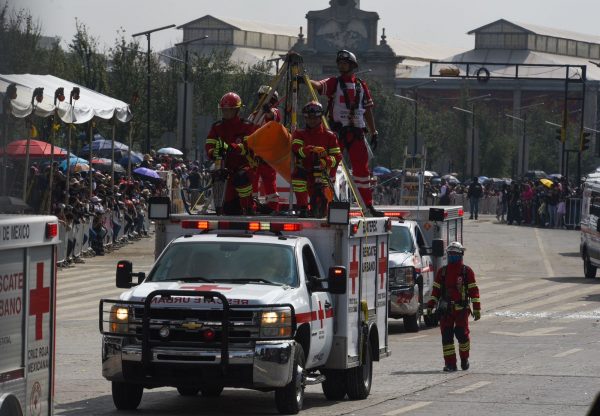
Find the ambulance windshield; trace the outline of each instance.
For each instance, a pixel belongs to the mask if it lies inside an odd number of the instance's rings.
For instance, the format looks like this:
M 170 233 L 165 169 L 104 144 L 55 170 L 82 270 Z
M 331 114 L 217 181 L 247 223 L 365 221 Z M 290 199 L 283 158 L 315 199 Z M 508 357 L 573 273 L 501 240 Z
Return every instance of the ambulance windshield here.
M 295 259 L 292 247 L 267 244 L 256 244 L 229 242 L 204 242 L 196 243 L 172 244 L 157 262 L 146 280 L 155 282 L 172 280 L 224 282 L 235 283 L 262 283 L 294 286 L 298 284 Z
M 389 251 L 404 252 L 414 252 L 414 247 L 413 240 L 411 237 L 410 230 L 408 227 L 400 226 L 392 226 L 392 233 L 390 237 L 389 246 Z

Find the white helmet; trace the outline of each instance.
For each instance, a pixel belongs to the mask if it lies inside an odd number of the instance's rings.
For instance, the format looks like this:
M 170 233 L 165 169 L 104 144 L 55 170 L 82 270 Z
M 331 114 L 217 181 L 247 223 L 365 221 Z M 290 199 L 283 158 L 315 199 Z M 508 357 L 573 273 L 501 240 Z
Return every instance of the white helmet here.
M 459 242 L 458 241 L 454 241 L 449 244 L 446 250 L 447 254 L 458 254 L 463 255 L 466 250 L 463 245 Z

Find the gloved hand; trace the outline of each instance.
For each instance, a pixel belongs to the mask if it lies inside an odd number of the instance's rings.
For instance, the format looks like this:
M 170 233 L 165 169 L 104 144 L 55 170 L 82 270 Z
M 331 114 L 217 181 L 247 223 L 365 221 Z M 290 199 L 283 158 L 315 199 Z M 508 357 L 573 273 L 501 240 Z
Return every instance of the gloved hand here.
M 230 150 L 243 155 L 244 153 L 244 145 L 242 144 L 233 143 L 228 146 L 229 150 Z
M 473 312 L 474 320 L 477 321 L 480 319 L 481 319 L 481 311 L 479 310 L 474 310 Z
M 312 150 L 312 152 L 318 156 L 319 158 L 323 158 L 327 156 L 327 153 L 323 147 L 319 146 L 314 146 Z
M 428 316 L 432 316 L 433 314 L 433 309 L 432 307 L 428 307 L 427 310 L 427 314 Z
M 372 150 L 376 150 L 378 142 L 378 133 L 376 132 L 371 135 L 371 139 L 370 143 Z

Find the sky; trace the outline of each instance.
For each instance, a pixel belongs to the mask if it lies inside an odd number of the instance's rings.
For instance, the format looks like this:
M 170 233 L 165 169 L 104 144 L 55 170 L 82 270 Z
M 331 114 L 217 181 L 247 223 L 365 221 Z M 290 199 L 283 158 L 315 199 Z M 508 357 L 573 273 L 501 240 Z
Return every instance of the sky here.
M 76 19 L 87 26 L 89 34 L 96 38 L 102 50 L 113 45 L 119 29 L 124 29 L 127 36 L 139 32 L 172 24 L 181 25 L 206 15 L 280 24 L 306 28 L 305 14 L 311 10 L 319 10 L 329 7 L 329 0 L 172 0 L 168 1 L 152 0 L 7 0 L 10 8 L 27 9 L 41 27 L 43 35 L 60 37 L 66 45 L 74 36 Z M 501 18 L 511 21 L 539 25 L 591 35 L 600 36 L 600 0 L 490 0 L 468 1 L 433 0 L 360 0 L 360 9 L 379 12 L 379 34 L 384 27 L 388 38 L 402 39 L 408 41 L 458 48 L 469 49 L 473 47 L 474 37 L 465 33 Z M 182 31 L 174 28 L 152 34 L 152 49 L 164 49 L 182 40 Z M 138 38 L 145 45 L 146 39 Z

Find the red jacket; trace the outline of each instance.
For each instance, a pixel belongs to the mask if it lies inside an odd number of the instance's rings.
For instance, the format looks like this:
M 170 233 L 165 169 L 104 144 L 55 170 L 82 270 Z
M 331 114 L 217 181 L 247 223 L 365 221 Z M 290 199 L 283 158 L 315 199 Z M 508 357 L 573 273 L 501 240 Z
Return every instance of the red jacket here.
M 292 151 L 296 157 L 298 164 L 312 171 L 313 163 L 312 154 L 311 150 L 315 147 L 323 147 L 328 155 L 322 159 L 326 162 L 324 167 L 328 170 L 335 168 L 342 158 L 341 151 L 337 140 L 337 136 L 332 131 L 327 129 L 322 124 L 310 130 L 309 128 L 296 130 L 292 137 Z
M 469 305 L 466 303 L 467 297 L 471 299 L 474 310 L 481 310 L 479 295 L 479 290 L 475 280 L 475 274 L 469 266 L 463 265 L 462 261 L 458 263 L 450 264 L 437 271 L 433 285 L 432 298 L 429 302 L 428 306 L 432 308 L 435 304 L 442 296 L 443 289 L 445 292 L 445 297 L 454 303 L 454 310 L 460 310 Z M 466 276 L 466 282 L 463 281 Z
M 221 120 L 214 123 L 211 128 L 206 140 L 205 149 L 208 157 L 214 160 L 216 155 L 213 154 L 219 140 L 224 141 L 227 145 L 236 144 L 242 144 L 244 138 L 254 132 L 256 128 L 253 124 L 236 116 L 232 119 L 228 120 Z M 238 168 L 249 163 L 245 155 L 247 150 L 242 146 L 243 153 L 231 149 L 227 152 L 226 161 L 226 166 Z

